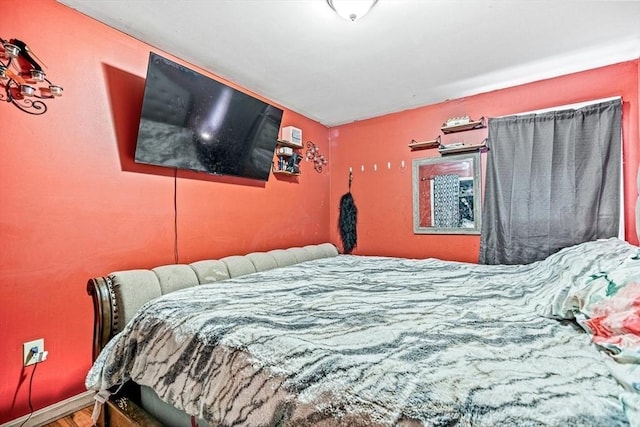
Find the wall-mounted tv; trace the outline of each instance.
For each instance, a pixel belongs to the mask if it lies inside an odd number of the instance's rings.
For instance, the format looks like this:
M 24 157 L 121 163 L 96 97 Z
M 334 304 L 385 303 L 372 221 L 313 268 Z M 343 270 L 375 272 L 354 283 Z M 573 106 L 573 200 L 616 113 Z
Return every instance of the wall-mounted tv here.
M 266 181 L 269 177 L 283 113 L 280 109 L 151 52 L 149 59 L 135 155 L 135 162 L 203 172 L 219 175 L 229 175 Z

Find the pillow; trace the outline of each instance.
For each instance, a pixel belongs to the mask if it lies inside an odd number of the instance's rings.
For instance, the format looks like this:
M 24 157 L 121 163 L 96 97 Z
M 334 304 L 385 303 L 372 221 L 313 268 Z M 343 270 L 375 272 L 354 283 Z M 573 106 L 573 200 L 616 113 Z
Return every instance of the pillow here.
M 588 332 L 592 335 L 592 341 L 607 350 L 617 361 L 625 363 L 640 363 L 640 283 L 633 283 L 627 285 L 610 297 L 588 307 L 590 313 L 587 317 L 578 319 L 578 323 Z
M 617 267 L 608 272 L 600 272 L 591 275 L 586 286 L 571 293 L 563 305 L 571 309 L 578 314 L 577 321 L 584 329 L 592 335 L 592 341 L 596 344 L 609 352 L 613 358 L 620 362 L 627 363 L 640 363 L 640 257 L 637 255 L 627 258 Z
M 593 313 L 593 307 L 601 302 L 614 296 L 622 289 L 629 284 L 640 283 L 640 250 L 635 255 L 625 258 L 622 263 L 608 271 L 602 271 L 593 273 L 580 283 L 574 283 L 570 288 L 556 294 L 550 304 L 549 311 L 550 317 L 573 318 L 578 312 L 591 317 Z

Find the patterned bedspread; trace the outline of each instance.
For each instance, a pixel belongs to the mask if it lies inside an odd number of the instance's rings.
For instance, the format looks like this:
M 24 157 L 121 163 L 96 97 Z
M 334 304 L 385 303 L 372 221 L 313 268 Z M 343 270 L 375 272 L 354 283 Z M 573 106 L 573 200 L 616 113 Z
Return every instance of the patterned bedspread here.
M 146 304 L 121 333 L 109 342 L 86 377 L 88 389 L 106 389 L 130 379 L 152 388 L 163 400 L 214 425 L 279 426 L 613 426 L 629 425 L 619 396 L 623 390 L 610 373 L 604 360 L 610 357 L 596 347 L 575 322 L 543 317 L 555 295 L 599 272 L 613 269 L 639 249 L 614 238 L 565 249 L 543 261 L 524 266 L 485 266 L 452 262 L 341 255 L 174 292 Z

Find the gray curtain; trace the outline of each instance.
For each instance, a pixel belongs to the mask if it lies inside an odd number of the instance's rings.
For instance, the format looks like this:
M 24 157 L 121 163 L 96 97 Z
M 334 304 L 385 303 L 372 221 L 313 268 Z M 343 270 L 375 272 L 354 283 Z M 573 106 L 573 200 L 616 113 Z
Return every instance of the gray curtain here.
M 543 259 L 562 248 L 587 241 L 617 236 L 619 226 L 621 155 L 621 100 L 614 100 L 578 109 L 492 119 L 488 121 L 489 132 L 486 179 L 481 235 L 480 264 L 524 264 Z

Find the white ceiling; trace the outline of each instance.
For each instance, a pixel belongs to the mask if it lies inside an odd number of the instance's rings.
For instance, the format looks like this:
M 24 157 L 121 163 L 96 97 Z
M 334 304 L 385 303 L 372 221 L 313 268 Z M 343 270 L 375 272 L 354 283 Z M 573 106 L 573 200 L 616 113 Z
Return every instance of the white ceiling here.
M 321 0 L 57 0 L 155 47 L 225 78 L 286 107 L 329 126 L 341 124 L 496 89 L 632 59 L 640 58 L 640 0 L 379 0 L 369 14 L 355 22 L 343 20 Z

